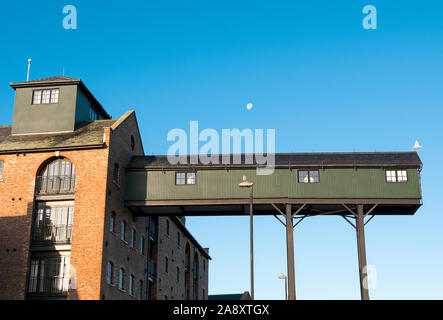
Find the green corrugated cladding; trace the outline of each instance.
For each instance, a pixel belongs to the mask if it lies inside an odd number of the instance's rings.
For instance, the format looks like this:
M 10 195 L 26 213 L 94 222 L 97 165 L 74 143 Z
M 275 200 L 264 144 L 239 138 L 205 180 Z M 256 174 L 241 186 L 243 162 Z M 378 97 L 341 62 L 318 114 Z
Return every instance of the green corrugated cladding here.
M 31 133 L 50 132 L 69 131 L 73 131 L 75 122 L 75 104 L 77 92 L 77 85 L 67 85 L 59 86 L 20 88 L 16 89 L 14 108 L 12 134 Z M 60 88 L 59 102 L 55 104 L 46 104 L 32 105 L 33 90 L 51 89 Z
M 385 168 L 331 168 L 319 169 L 320 182 L 310 184 L 298 183 L 298 169 L 276 169 L 272 175 L 256 175 L 256 169 L 219 169 L 197 170 L 196 185 L 175 185 L 175 171 L 127 171 L 126 176 L 126 200 L 163 200 L 186 199 L 215 199 L 248 198 L 248 188 L 239 188 L 238 183 L 242 182 L 242 176 L 246 175 L 249 181 L 254 182 L 254 198 L 288 197 L 293 198 L 384 198 L 421 199 L 419 171 L 415 168 L 408 169 L 408 183 L 386 183 Z

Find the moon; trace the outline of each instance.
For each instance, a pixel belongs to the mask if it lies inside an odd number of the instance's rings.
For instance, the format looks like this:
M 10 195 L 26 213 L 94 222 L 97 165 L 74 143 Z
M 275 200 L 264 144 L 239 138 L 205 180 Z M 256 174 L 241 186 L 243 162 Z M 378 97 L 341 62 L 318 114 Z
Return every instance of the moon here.
M 252 109 L 253 105 L 252 103 L 248 103 L 246 106 L 247 109 L 250 110 Z

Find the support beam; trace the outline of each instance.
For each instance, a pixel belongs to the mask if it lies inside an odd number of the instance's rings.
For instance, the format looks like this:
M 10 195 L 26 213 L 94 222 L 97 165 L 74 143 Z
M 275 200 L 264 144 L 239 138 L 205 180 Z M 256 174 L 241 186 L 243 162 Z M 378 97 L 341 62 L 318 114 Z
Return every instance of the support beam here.
M 295 300 L 295 274 L 294 253 L 294 244 L 293 229 L 294 229 L 292 221 L 292 204 L 286 204 L 286 231 L 287 253 L 287 261 L 288 293 L 288 300 Z
M 361 300 L 369 300 L 369 295 L 367 273 L 366 247 L 365 244 L 364 221 L 365 215 L 363 212 L 363 204 L 359 204 L 357 207 L 356 225 L 357 243 L 358 254 L 359 270 L 360 282 Z

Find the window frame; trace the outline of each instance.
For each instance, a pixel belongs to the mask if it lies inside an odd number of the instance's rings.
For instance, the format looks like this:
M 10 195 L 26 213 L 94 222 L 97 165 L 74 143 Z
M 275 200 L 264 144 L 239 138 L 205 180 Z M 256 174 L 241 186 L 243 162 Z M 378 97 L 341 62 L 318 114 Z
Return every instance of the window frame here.
M 127 222 L 123 219 L 122 221 L 121 219 L 121 223 L 120 238 L 121 240 L 126 242 L 127 241 L 126 238 L 126 232 Z
M 113 277 L 114 269 L 114 263 L 112 261 L 108 261 L 107 268 L 107 283 L 110 285 L 114 285 L 114 275 Z
M 44 89 L 39 89 L 33 90 L 32 95 L 31 101 L 31 105 L 39 105 L 54 104 L 58 104 L 60 99 L 60 88 L 46 88 Z M 49 90 L 49 94 L 48 103 L 43 103 L 43 92 Z M 39 103 L 35 103 L 35 94 L 36 92 L 40 92 L 40 101 Z M 52 102 L 53 100 L 53 96 L 55 96 L 54 92 L 57 91 L 57 100 L 56 102 Z
M 116 212 L 114 211 L 111 212 L 110 223 L 110 229 L 109 227 L 110 232 L 115 233 L 115 226 L 116 216 Z
M 388 183 L 408 183 L 409 179 L 408 170 L 406 169 L 386 169 L 385 172 L 385 182 Z M 406 180 L 399 181 L 398 176 L 399 178 L 398 172 L 400 171 L 404 171 L 406 174 Z M 388 172 L 395 172 L 395 181 L 388 181 Z
M 197 183 L 197 172 L 195 171 L 176 171 L 175 174 L 175 185 L 178 186 L 196 185 Z M 177 175 L 180 174 L 184 174 L 184 183 L 177 183 Z M 188 183 L 188 174 L 194 174 L 194 180 L 193 178 L 194 183 Z
M 320 183 L 320 170 L 318 169 L 298 169 L 297 172 L 297 180 L 299 184 L 311 184 Z M 302 172 L 307 172 L 308 182 L 306 182 L 300 181 L 300 173 Z M 311 172 L 315 172 L 315 170 L 318 174 L 318 181 L 315 181 L 311 182 Z
M 132 296 L 134 296 L 134 284 L 135 276 L 132 274 L 131 273 L 129 277 L 128 288 L 128 294 Z
M 120 268 L 119 273 L 119 281 L 118 286 L 119 290 L 124 291 L 125 291 L 125 285 L 124 280 L 125 276 L 125 272 L 124 268 Z

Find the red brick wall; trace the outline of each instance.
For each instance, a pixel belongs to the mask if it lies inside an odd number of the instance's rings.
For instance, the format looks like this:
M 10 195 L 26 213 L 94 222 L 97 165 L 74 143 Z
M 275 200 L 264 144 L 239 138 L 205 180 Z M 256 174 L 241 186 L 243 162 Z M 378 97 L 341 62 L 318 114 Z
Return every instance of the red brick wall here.
M 55 156 L 55 152 L 45 152 L 14 155 L 0 155 L 0 160 L 4 160 L 4 170 L 3 179 L 0 183 L 0 299 L 24 299 L 26 290 L 26 283 L 29 264 L 29 252 L 33 211 L 33 206 L 35 179 L 38 170 L 43 162 Z M 68 158 L 75 164 L 77 172 L 72 243 L 71 252 L 71 265 L 75 266 L 77 277 L 77 290 L 69 292 L 73 298 L 86 299 L 98 299 L 100 291 L 101 259 L 106 190 L 106 182 L 108 159 L 108 148 L 103 149 L 83 150 L 60 152 L 60 156 Z

